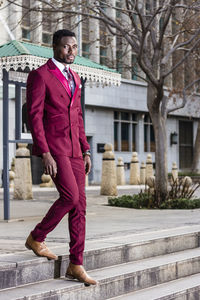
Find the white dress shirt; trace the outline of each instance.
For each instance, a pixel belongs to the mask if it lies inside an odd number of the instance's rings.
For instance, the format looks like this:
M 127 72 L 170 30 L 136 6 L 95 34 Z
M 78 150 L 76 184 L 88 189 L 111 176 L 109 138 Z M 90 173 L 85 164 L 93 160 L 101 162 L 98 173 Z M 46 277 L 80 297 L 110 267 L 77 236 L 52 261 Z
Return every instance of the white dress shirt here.
M 66 65 L 66 67 L 61 63 L 54 58 L 52 58 L 53 63 L 54 63 L 65 77 L 68 81 L 68 79 L 67 72 L 63 70 L 65 70 L 67 68 L 69 71 L 69 65 Z M 75 87 L 75 83 L 73 79 L 73 83 L 72 90 L 74 94 Z

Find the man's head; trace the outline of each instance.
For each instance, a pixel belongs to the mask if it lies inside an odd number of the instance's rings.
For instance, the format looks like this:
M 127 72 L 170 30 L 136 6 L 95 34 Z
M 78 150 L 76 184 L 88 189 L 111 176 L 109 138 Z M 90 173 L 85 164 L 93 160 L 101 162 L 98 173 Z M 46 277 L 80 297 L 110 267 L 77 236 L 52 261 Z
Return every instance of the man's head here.
M 65 29 L 63 29 L 55 32 L 53 36 L 53 44 L 54 58 L 65 65 L 68 64 L 72 64 L 74 61 L 75 57 L 77 54 L 77 42 L 76 38 L 75 33 Z

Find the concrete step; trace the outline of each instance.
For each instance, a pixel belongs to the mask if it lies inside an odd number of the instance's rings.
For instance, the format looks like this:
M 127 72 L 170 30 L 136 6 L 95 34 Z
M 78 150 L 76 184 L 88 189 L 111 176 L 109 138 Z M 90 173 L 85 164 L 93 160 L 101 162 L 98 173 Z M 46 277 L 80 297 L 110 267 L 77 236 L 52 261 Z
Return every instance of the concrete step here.
M 112 266 L 95 270 L 89 271 L 89 274 L 95 279 L 99 281 L 98 286 L 91 286 L 87 288 L 82 284 L 77 282 L 71 281 L 64 279 L 54 279 L 44 282 L 40 282 L 23 286 L 0 291 L 0 300 L 14 299 L 17 300 L 27 299 L 32 300 L 41 299 L 55 300 L 59 299 L 82 300 L 104 300 L 131 292 L 143 289 L 188 276 L 200 273 L 200 248 L 197 248 L 164 255 Z
M 200 274 L 197 274 L 189 276 L 179 279 L 175 280 L 142 290 L 116 297 L 109 299 L 116 300 L 169 300 L 199 300 L 200 298 Z
M 84 257 L 84 265 L 87 270 L 92 270 L 124 263 L 134 261 L 184 250 L 197 248 L 199 245 L 199 232 L 200 228 L 198 227 L 193 233 L 190 228 L 183 228 L 136 234 L 132 234 L 114 237 L 100 238 L 102 239 L 96 240 L 86 241 L 86 249 Z M 0 256 L 0 289 L 10 288 L 21 285 L 60 277 L 64 275 L 69 261 L 68 250 L 66 246 L 65 246 L 52 249 L 55 253 L 60 254 L 58 262 L 50 261 L 44 258 L 38 258 L 30 251 L 26 251 L 22 253 L 3 255 Z

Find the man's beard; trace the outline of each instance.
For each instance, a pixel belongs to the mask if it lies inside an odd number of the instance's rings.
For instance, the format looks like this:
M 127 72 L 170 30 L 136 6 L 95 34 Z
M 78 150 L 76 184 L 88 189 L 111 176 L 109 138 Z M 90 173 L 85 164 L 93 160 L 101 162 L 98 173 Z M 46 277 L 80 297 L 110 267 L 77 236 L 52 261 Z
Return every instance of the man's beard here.
M 73 64 L 74 60 L 73 61 L 69 61 L 69 63 L 67 60 L 66 62 L 67 58 L 57 58 L 58 61 L 62 63 L 69 64 Z

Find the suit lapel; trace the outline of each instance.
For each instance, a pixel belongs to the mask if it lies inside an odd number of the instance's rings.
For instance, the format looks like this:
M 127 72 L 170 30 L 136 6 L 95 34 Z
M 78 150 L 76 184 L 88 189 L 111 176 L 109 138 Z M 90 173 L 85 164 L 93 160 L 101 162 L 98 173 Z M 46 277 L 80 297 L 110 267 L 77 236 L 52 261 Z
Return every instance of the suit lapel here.
M 59 80 L 67 92 L 70 98 L 71 98 L 72 94 L 71 96 L 71 91 L 69 87 L 68 82 L 65 77 L 61 72 L 55 65 L 52 61 L 51 58 L 48 62 L 49 67 L 49 71 Z
M 75 88 L 73 96 L 71 102 L 71 107 L 73 105 L 75 98 L 79 88 L 78 80 L 75 72 L 70 68 L 70 72 L 72 73 L 75 83 Z

